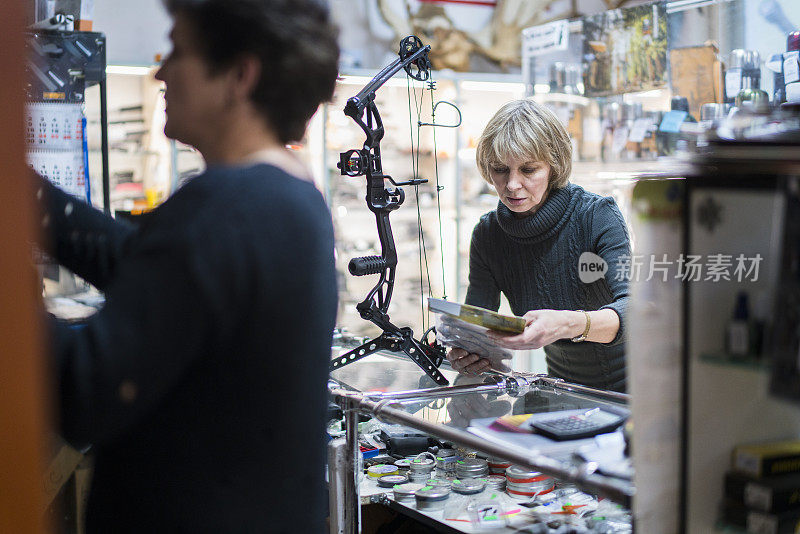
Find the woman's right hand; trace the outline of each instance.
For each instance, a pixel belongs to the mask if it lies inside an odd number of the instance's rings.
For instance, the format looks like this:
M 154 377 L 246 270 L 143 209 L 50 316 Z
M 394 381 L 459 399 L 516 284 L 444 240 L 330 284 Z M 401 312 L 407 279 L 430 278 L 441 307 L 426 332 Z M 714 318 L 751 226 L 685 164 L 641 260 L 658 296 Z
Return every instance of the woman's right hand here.
M 478 354 L 470 353 L 463 349 L 457 348 L 451 348 L 447 354 L 447 358 L 450 362 L 454 370 L 461 373 L 477 375 L 489 369 L 491 365 L 489 360 L 481 357 Z

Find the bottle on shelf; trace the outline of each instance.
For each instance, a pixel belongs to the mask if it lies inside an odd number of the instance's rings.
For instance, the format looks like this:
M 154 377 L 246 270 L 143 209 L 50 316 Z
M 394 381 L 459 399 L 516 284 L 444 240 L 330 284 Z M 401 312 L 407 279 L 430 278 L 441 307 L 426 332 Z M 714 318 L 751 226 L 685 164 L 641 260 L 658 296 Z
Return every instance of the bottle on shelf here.
M 743 77 L 748 68 L 754 64 L 760 65 L 760 58 L 758 52 L 750 50 L 740 49 L 735 49 L 731 51 L 727 68 L 725 72 L 724 81 L 724 102 L 732 105 L 743 86 Z
M 761 70 L 761 65 L 760 56 L 757 51 L 749 51 L 750 53 L 746 55 L 741 68 L 741 87 L 735 98 L 735 106 L 741 109 L 749 108 L 753 111 L 761 111 L 769 107 L 769 95 L 760 88 Z

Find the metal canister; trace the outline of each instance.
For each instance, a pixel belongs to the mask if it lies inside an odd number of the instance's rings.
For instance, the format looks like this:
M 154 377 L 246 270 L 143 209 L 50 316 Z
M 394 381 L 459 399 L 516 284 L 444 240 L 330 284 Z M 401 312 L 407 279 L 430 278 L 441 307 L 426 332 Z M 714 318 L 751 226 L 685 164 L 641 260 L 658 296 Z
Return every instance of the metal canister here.
M 436 456 L 436 467 L 449 474 L 455 472 L 455 464 L 458 458 L 455 449 L 441 449 Z
M 418 510 L 434 511 L 443 509 L 450 493 L 448 489 L 439 487 L 425 486 L 415 492 L 416 505 Z
M 410 464 L 413 459 L 414 458 L 405 458 L 394 461 L 394 465 L 401 471 L 408 471 L 409 469 Z
M 513 465 L 506 470 L 507 485 L 506 483 L 506 490 L 508 494 L 517 497 L 531 497 L 548 493 L 554 489 L 555 483 L 554 479 L 547 475 L 519 466 Z
M 414 483 L 403 483 L 405 484 L 400 484 L 393 487 L 395 501 L 408 504 L 414 504 L 416 501 L 415 496 L 415 492 L 424 487 L 422 484 Z
M 441 487 L 449 489 L 451 488 L 451 481 L 446 479 L 440 478 L 431 478 L 424 483 L 428 486 L 437 487 Z
M 486 484 L 487 488 L 498 491 L 505 491 L 507 482 L 505 475 L 492 474 L 486 477 Z
M 485 477 L 488 474 L 489 470 L 488 464 L 486 460 L 478 458 L 467 458 L 469 459 L 459 460 L 456 464 L 456 476 L 460 479 Z
M 374 478 L 379 478 L 386 475 L 395 475 L 399 474 L 398 468 L 394 465 L 382 464 L 378 464 L 371 466 L 367 469 L 367 473 L 369 477 Z
M 505 470 L 513 464 L 505 460 L 498 458 L 490 458 L 487 460 L 490 474 L 505 475 Z
M 455 493 L 466 495 L 476 494 L 482 492 L 486 486 L 486 482 L 484 479 L 472 478 L 463 480 L 457 479 L 453 480 L 451 489 Z
M 377 479 L 377 483 L 379 487 L 390 488 L 394 487 L 396 485 L 404 484 L 409 482 L 408 476 L 399 474 L 395 474 L 393 475 L 384 475 Z
M 410 463 L 409 470 L 409 477 L 412 482 L 424 482 L 431 478 L 431 474 L 434 468 L 435 464 L 434 460 L 432 458 L 422 457 L 417 457 Z

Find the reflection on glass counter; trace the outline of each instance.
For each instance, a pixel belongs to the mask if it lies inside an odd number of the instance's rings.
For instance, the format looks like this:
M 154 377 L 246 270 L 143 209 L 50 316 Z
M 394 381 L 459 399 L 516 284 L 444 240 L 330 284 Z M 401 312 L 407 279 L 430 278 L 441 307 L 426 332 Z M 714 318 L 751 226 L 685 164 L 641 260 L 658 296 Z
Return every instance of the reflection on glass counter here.
M 382 504 L 438 531 L 473 532 L 482 525 L 474 512 L 485 505 L 503 519 L 491 524 L 502 532 L 516 532 L 523 527 L 538 532 L 557 532 L 568 525 L 586 532 L 632 532 L 630 510 L 613 502 L 632 495 L 632 468 L 626 454 L 626 440 L 621 430 L 581 439 L 556 441 L 539 434 L 509 430 L 497 424 L 519 424 L 519 430 L 533 421 L 583 417 L 601 410 L 625 410 L 625 395 L 607 396 L 598 391 L 576 389 L 543 376 L 515 375 L 469 377 L 444 370 L 454 386 L 438 389 L 415 368 L 414 364 L 391 355 L 372 355 L 373 360 L 366 359 L 332 373 L 332 394 L 348 414 L 357 409 L 365 422 L 359 425 L 359 439 L 367 447 L 378 447 L 374 452 L 364 453 L 363 468 L 368 473 L 358 476 L 360 497 Z M 348 499 L 348 488 L 332 488 L 331 510 L 341 509 L 341 499 Z M 418 493 L 424 484 L 444 491 L 431 499 Z M 381 476 L 404 478 L 402 484 L 389 487 L 380 480 Z M 421 473 L 416 464 L 430 463 L 422 483 L 415 484 Z M 598 500 L 597 495 L 611 496 L 612 500 Z M 332 472 L 331 480 L 346 480 Z M 355 435 L 340 431 L 348 440 Z M 332 522 L 341 519 L 334 512 Z

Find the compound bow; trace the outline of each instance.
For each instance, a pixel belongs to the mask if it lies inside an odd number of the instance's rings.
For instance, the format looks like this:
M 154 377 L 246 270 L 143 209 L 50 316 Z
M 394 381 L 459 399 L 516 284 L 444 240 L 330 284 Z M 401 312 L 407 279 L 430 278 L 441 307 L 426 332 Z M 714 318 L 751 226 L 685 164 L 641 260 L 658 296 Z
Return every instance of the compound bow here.
M 366 201 L 369 209 L 375 214 L 381 247 L 381 255 L 351 258 L 347 269 L 354 277 L 380 273 L 380 279 L 364 300 L 356 306 L 361 317 L 372 322 L 384 331 L 381 335 L 332 360 L 330 366 L 331 372 L 381 350 L 404 353 L 439 385 L 447 385 L 448 381 L 438 369 L 445 357 L 445 349 L 435 341 L 429 343 L 426 339 L 416 340 L 411 327 L 398 327 L 389 320 L 388 309 L 391 300 L 397 263 L 397 253 L 388 215 L 403 203 L 405 195 L 400 186 L 416 186 L 428 180 L 416 178 L 399 183 L 383 173 L 380 152 L 380 143 L 384 134 L 383 124 L 375 102 L 375 92 L 402 68 L 413 80 L 426 81 L 430 77 L 431 65 L 427 55 L 431 46 L 424 46 L 417 36 L 408 36 L 400 42 L 399 58 L 383 69 L 355 96 L 348 100 L 343 112 L 355 121 L 367 136 L 362 149 L 354 149 L 341 153 L 338 167 L 344 176 L 366 176 L 367 188 Z M 385 179 L 392 183 L 393 189 L 385 188 Z

